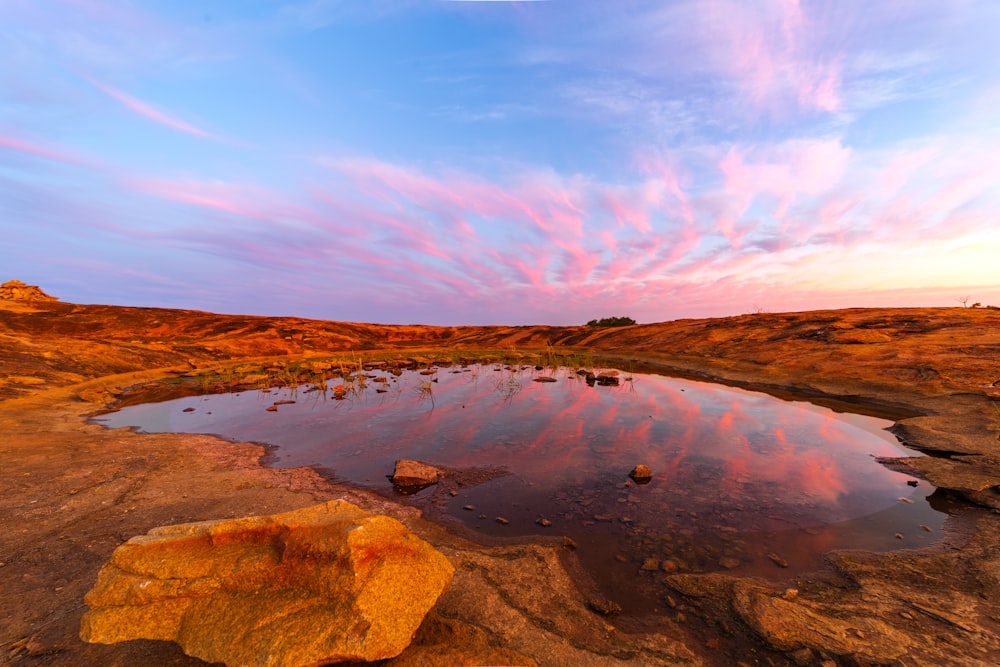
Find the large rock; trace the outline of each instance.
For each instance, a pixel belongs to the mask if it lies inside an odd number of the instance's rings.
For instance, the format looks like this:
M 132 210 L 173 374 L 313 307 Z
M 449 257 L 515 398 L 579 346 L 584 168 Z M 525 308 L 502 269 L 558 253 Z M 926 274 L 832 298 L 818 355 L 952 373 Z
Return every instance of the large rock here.
M 90 609 L 82 618 L 80 637 L 89 642 L 110 643 L 141 638 L 176 641 L 188 655 L 230 665 L 310 665 L 357 660 L 372 661 L 396 656 L 407 646 L 424 617 L 451 580 L 455 569 L 443 555 L 391 517 L 372 516 L 344 500 L 272 516 L 202 522 L 156 528 L 121 545 L 101 570 L 94 588 L 84 598 Z
M 0 299 L 12 300 L 35 301 L 57 301 L 58 299 L 47 294 L 38 287 L 26 284 L 19 280 L 10 280 L 0 284 Z

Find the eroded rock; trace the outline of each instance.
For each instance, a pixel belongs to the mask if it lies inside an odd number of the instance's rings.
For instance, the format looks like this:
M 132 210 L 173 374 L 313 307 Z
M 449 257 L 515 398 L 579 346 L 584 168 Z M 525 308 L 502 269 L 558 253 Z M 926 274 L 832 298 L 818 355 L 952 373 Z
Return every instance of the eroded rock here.
M 57 301 L 58 299 L 47 294 L 37 286 L 28 285 L 19 280 L 10 280 L 0 284 L 0 299 L 28 301 Z
M 92 643 L 112 643 L 140 638 L 176 641 L 187 654 L 209 661 L 237 665 L 307 665 L 358 660 L 371 661 L 397 656 L 410 642 L 419 624 L 453 577 L 454 569 L 449 560 L 393 518 L 368 514 L 344 500 L 331 502 L 278 515 L 158 527 L 121 545 L 99 572 L 97 583 L 84 599 L 90 609 L 82 617 L 80 638 Z
M 795 598 L 778 597 L 767 590 L 746 582 L 735 582 L 733 608 L 749 626 L 774 648 L 785 651 L 796 651 L 807 648 L 843 656 L 851 656 L 865 663 L 885 664 L 893 662 L 908 651 L 910 639 L 879 619 L 863 617 L 836 618 L 812 609 Z

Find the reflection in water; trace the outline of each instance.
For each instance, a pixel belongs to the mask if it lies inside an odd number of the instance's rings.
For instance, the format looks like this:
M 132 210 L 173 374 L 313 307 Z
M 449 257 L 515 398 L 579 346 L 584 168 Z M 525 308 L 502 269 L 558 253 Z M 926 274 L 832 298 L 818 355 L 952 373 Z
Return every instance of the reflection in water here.
M 839 546 L 885 550 L 926 545 L 937 539 L 944 516 L 924 502 L 930 486 L 907 486 L 913 479 L 879 465 L 872 457 L 913 455 L 882 429 L 891 423 L 721 386 L 652 375 L 621 376 L 620 386 L 590 386 L 571 369 L 546 370 L 557 382 L 532 382 L 540 373 L 533 368 L 490 366 L 438 368 L 435 374 L 370 372 L 367 386 L 342 400 L 330 400 L 326 393 L 282 390 L 188 398 L 131 407 L 100 418 L 108 426 L 137 425 L 147 432 L 198 432 L 277 445 L 274 466 L 312 465 L 333 473 L 338 480 L 386 492 L 395 459 L 410 458 L 449 468 L 505 466 L 512 474 L 460 490 L 457 498 L 429 489 L 409 499 L 433 513 L 492 535 L 563 534 L 577 541 L 581 558 L 599 577 L 609 595 L 623 586 L 635 589 L 635 576 L 653 576 L 650 570 L 706 571 L 724 569 L 742 573 L 777 576 L 817 566 L 823 552 Z M 641 462 L 653 469 L 653 481 L 640 486 L 628 480 L 628 471 Z M 278 400 L 294 400 L 271 413 L 264 409 Z

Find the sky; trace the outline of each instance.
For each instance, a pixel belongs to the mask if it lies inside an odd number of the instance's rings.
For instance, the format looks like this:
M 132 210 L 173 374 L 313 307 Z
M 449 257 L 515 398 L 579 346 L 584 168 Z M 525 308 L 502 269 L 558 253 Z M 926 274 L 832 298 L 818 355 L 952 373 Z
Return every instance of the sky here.
M 288 0 L 202 1 L 0 0 L 0 281 L 17 278 L 67 301 L 386 323 L 571 325 L 618 314 L 644 322 L 750 313 L 860 307 L 1000 305 L 1000 3 L 995 0 L 604 0 Z

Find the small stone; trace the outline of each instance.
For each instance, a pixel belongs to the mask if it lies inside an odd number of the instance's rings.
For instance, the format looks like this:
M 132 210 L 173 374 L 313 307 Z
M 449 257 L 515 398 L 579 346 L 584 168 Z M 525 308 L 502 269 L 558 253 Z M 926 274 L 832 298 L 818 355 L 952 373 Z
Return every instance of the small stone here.
M 429 486 L 438 483 L 442 471 L 434 467 L 418 461 L 404 459 L 396 460 L 394 472 L 391 479 L 394 485 L 400 487 L 418 487 Z
M 282 399 L 274 402 L 273 405 L 277 406 L 284 405 L 295 404 L 296 402 L 295 400 L 287 399 Z
M 266 409 L 266 411 L 273 412 L 277 412 L 278 409 L 277 406 L 271 405 L 273 406 L 268 406 Z
M 494 520 L 498 523 L 502 525 L 507 525 L 509 524 L 509 520 L 503 517 L 498 517 Z
M 724 557 L 719 559 L 718 564 L 722 567 L 726 569 L 733 569 L 737 568 L 741 564 L 739 559 L 734 558 L 730 557 Z
M 621 607 L 616 603 L 606 598 L 588 598 L 585 603 L 588 608 L 596 612 L 605 616 L 621 612 Z
M 665 572 L 669 573 L 677 571 L 679 567 L 676 561 L 668 559 L 662 561 L 661 565 L 661 569 Z
M 932 529 L 926 525 L 921 525 L 920 528 L 925 531 L 928 532 L 932 532 Z
M 533 381 L 541 383 L 553 383 L 557 381 L 556 378 L 549 376 L 540 376 L 533 379 Z
M 903 534 L 897 532 L 896 534 L 895 532 L 895 538 L 900 540 L 904 539 L 904 538 Z
M 196 408 L 192 407 L 187 407 L 182 410 L 182 412 L 194 412 Z
M 784 568 L 788 568 L 788 562 L 775 553 L 771 553 L 767 556 L 773 563 L 779 567 Z
M 917 480 L 908 480 L 906 484 L 912 487 L 917 487 L 919 483 Z
M 547 527 L 551 526 L 551 522 L 547 519 L 543 517 L 536 519 L 537 524 L 543 527 Z
M 799 594 L 798 589 L 792 588 L 788 588 L 783 592 L 782 598 L 786 600 L 793 600 L 797 598 Z
M 807 647 L 802 648 L 791 652 L 789 656 L 795 664 L 803 667 L 810 665 L 815 664 L 815 657 L 813 651 Z
M 652 476 L 651 468 L 644 464 L 639 464 L 634 467 L 629 476 L 638 483 L 646 483 L 650 481 Z
M 458 492 L 454 490 L 449 490 L 449 495 L 452 497 L 456 497 L 458 494 Z
M 468 505 L 464 505 L 462 509 L 465 510 L 469 511 L 473 511 L 475 510 L 475 506 L 470 504 Z
M 660 570 L 661 567 L 659 559 L 650 557 L 652 558 L 646 558 L 643 562 L 640 569 L 644 571 L 655 571 Z
M 913 503 L 912 499 L 911 499 L 904 497 L 900 497 L 899 500 L 900 502 L 909 503 Z

